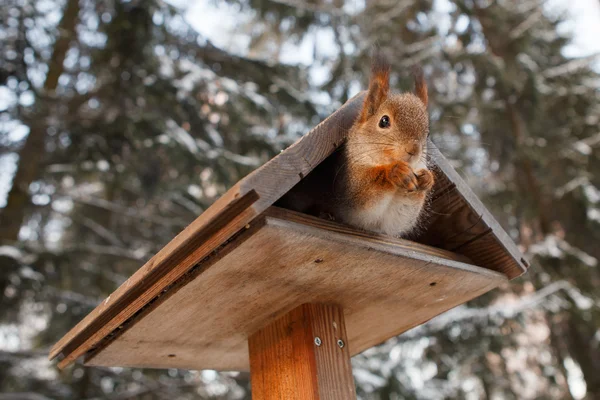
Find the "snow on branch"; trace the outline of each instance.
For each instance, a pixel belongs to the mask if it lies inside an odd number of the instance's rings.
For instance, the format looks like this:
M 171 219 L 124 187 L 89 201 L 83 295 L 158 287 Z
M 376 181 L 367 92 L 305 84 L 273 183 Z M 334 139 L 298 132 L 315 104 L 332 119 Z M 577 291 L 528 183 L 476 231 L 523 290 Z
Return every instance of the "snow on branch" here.
M 123 247 L 124 245 L 122 241 L 113 233 L 111 231 L 95 221 L 85 216 L 80 217 L 82 224 L 91 230 L 95 233 L 100 237 L 104 239 L 110 243 L 114 246 Z
M 564 185 L 558 188 L 554 192 L 555 196 L 559 199 L 570 192 L 576 189 L 589 183 L 589 178 L 585 176 L 581 176 L 573 179 L 568 182 Z
M 564 258 L 565 254 L 569 255 L 577 259 L 589 267 L 595 267 L 599 264 L 596 258 L 577 248 L 572 246 L 564 240 L 554 235 L 548 235 L 543 241 L 530 246 L 529 251 L 530 256 L 537 255 L 559 258 Z
M 187 198 L 178 192 L 174 192 L 169 195 L 170 199 L 174 202 L 180 205 L 190 212 L 195 215 L 201 215 L 204 209 L 193 201 Z
M 164 218 L 150 215 L 140 212 L 134 208 L 125 206 L 109 201 L 105 199 L 97 198 L 85 195 L 81 196 L 71 192 L 70 198 L 75 202 L 97 207 L 130 217 L 134 217 L 142 220 L 164 226 L 180 228 L 185 227 L 188 223 L 172 218 Z
M 0 393 L 0 400 L 52 400 L 52 399 L 43 395 L 33 392 L 15 392 L 13 393 L 3 393 L 5 394 Z
M 11 258 L 18 262 L 22 265 L 30 264 L 35 261 L 36 257 L 34 255 L 27 253 L 20 249 L 14 246 L 2 245 L 0 248 L 0 257 L 6 257 Z
M 373 21 L 373 26 L 381 26 L 386 24 L 393 19 L 398 17 L 412 6 L 414 2 L 411 0 L 409 1 L 403 1 L 393 4 L 393 8 L 387 10 L 383 13 L 379 13 L 376 17 L 374 23 Z
M 402 340 L 411 340 L 446 329 L 450 325 L 464 321 L 471 320 L 487 320 L 494 317 L 499 317 L 503 319 L 513 319 L 517 315 L 537 307 L 543 300 L 561 291 L 565 291 L 578 307 L 585 310 L 591 306 L 592 300 L 582 294 L 578 289 L 568 282 L 563 280 L 555 282 L 539 290 L 534 293 L 523 297 L 517 302 L 504 302 L 495 304 L 488 307 L 480 308 L 472 308 L 463 305 L 437 317 L 425 324 L 417 327 L 402 334 Z
M 519 38 L 531 28 L 539 20 L 543 13 L 542 7 L 540 7 L 529 15 L 527 18 L 511 31 L 510 36 L 509 34 L 510 39 L 514 40 Z
M 309 2 L 304 1 L 284 0 L 269 0 L 270 2 L 279 4 L 298 9 L 299 10 L 308 11 L 318 13 L 325 13 L 330 14 L 335 16 L 339 16 L 344 15 L 344 10 L 339 8 L 333 7 L 327 7 L 320 5 L 316 4 L 312 4 Z
M 167 121 L 167 126 L 171 137 L 197 159 L 202 160 L 212 160 L 220 158 L 224 158 L 237 164 L 245 166 L 256 167 L 260 165 L 261 163 L 259 159 L 255 157 L 247 156 L 234 153 L 224 148 L 219 148 L 211 146 L 209 143 L 201 139 L 192 137 L 186 130 L 181 127 L 173 120 Z
M 64 301 L 68 302 L 81 304 L 91 308 L 95 307 L 103 300 L 99 298 L 93 298 L 80 293 L 75 292 L 68 290 L 55 288 L 50 286 L 45 287 L 45 291 L 51 295 L 56 297 Z
M 584 68 L 589 67 L 590 63 L 600 56 L 600 53 L 595 53 L 588 56 L 571 60 L 563 64 L 547 69 L 543 73 L 544 78 L 553 78 L 572 73 L 576 71 Z

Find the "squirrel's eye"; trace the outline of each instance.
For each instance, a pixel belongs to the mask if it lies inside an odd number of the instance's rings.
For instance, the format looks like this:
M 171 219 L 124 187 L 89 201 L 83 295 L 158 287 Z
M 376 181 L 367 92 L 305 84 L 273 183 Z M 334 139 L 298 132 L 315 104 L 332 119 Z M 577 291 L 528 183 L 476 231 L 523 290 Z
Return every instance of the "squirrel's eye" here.
M 386 128 L 390 126 L 390 120 L 388 116 L 386 115 L 385 115 L 380 119 L 379 123 L 379 127 L 382 128 Z

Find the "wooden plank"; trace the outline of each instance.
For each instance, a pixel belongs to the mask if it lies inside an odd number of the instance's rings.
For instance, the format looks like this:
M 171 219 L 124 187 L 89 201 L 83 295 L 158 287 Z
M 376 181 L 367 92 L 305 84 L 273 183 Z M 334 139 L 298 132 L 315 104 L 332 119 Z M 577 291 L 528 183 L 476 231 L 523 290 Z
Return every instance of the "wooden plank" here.
M 249 230 L 227 245 L 236 247 L 212 264 L 204 268 L 184 285 L 175 288 L 175 293 L 165 296 L 165 300 L 141 318 L 126 326 L 116 338 L 97 351 L 86 363 L 90 365 L 230 370 L 247 370 L 249 366 L 247 337 L 303 303 L 337 304 L 344 308 L 348 339 L 348 351 L 353 355 L 422 323 L 437 315 L 484 293 L 507 280 L 502 274 L 464 263 L 465 257 L 404 240 L 356 231 L 338 224 L 280 209 L 271 209 L 257 220 Z
M 172 277 L 177 278 L 246 225 L 284 194 L 330 154 L 344 139 L 347 131 L 351 126 L 362 105 L 364 93 L 360 93 L 290 147 L 237 183 L 201 215 L 162 249 L 121 286 L 52 347 L 48 358 L 53 359 L 62 353 L 64 357 L 58 367 L 64 367 L 89 350 L 102 338 L 98 331 L 109 332 L 117 328 L 149 302 L 157 292 L 161 292 L 172 280 L 160 280 L 161 276 L 169 274 L 173 269 Z M 228 226 L 218 238 L 211 238 L 207 234 L 216 219 L 222 225 L 236 213 L 244 213 L 243 218 L 237 217 L 236 224 Z M 198 245 L 198 236 L 207 241 L 202 247 L 202 251 L 194 251 L 188 244 L 192 241 Z M 194 259 L 187 258 L 181 254 L 183 250 L 194 254 Z M 252 199 L 249 205 L 240 199 Z M 187 263 L 179 265 L 181 259 L 187 259 Z M 244 212 L 247 207 L 252 211 Z
M 281 399 L 298 400 L 347 400 L 356 398 L 355 389 L 347 343 L 347 337 L 343 309 L 334 305 L 312 304 L 303 304 L 251 335 L 248 341 L 249 345 L 252 396 L 253 400 L 277 400 Z
M 472 259 L 475 264 L 504 273 L 511 279 L 519 276 L 526 272 L 529 264 L 513 242 L 502 228 L 435 146 L 431 145 L 429 152 L 435 165 L 436 181 L 426 230 L 416 241 L 462 254 Z
M 311 234 L 315 228 L 323 229 L 328 231 L 340 240 L 355 243 L 360 246 L 365 246 L 377 250 L 393 253 L 399 251 L 400 256 L 407 251 L 416 251 L 422 255 L 443 257 L 450 260 L 459 261 L 468 264 L 472 264 L 472 262 L 468 257 L 446 250 L 425 245 L 412 241 L 404 240 L 371 232 L 362 231 L 355 228 L 332 221 L 318 218 L 289 210 L 272 206 L 265 213 L 271 225 L 277 225 L 282 224 L 286 226 L 293 226 L 295 230 Z

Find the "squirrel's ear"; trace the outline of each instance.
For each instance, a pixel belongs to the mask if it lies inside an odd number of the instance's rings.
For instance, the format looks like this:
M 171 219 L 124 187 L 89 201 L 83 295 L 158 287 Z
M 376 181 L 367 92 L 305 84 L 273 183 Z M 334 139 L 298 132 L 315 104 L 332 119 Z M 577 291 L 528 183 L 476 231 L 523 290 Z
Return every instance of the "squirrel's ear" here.
M 415 93 L 417 97 L 421 100 L 426 108 L 428 105 L 428 90 L 424 75 L 422 68 L 415 66 L 413 70 L 414 77 L 415 83 Z
M 373 57 L 368 93 L 365 99 L 359 121 L 364 122 L 375 113 L 388 96 L 389 92 L 389 79 L 390 67 L 389 63 L 383 54 L 376 52 Z

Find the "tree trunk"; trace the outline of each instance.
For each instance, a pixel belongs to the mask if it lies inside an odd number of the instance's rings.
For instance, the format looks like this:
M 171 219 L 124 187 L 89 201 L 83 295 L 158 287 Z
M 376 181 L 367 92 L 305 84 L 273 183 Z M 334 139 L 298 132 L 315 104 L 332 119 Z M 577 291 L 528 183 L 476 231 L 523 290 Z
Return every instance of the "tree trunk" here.
M 45 122 L 46 108 L 40 103 L 41 99 L 37 98 L 35 105 L 37 112 L 29 133 L 22 148 L 19 153 L 18 169 L 13 179 L 12 186 L 7 199 L 7 203 L 0 215 L 0 242 L 17 241 L 19 232 L 25 217 L 26 210 L 29 203 L 29 186 L 39 175 L 41 164 L 45 150 L 45 142 L 47 126 Z M 59 77 L 64 71 L 64 60 L 72 39 L 75 37 L 75 29 L 80 9 L 78 0 L 68 0 L 63 16 L 57 28 L 58 34 L 48 66 L 48 72 L 43 87 L 45 95 L 53 94 L 57 86 Z

